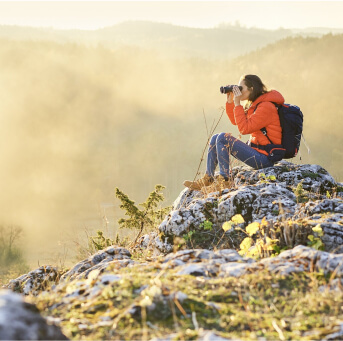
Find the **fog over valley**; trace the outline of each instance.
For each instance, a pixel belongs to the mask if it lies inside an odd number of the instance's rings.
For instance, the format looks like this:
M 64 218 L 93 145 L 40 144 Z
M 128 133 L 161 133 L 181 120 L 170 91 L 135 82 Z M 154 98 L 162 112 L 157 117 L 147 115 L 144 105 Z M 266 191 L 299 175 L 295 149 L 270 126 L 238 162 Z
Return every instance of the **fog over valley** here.
M 87 235 L 103 227 L 114 238 L 117 231 L 117 219 L 122 215 L 114 188 L 119 188 L 137 203 L 143 202 L 157 183 L 165 186 L 166 205 L 170 205 L 183 188 L 182 180 L 194 178 L 211 128 L 222 115 L 226 97 L 219 92 L 220 85 L 236 84 L 242 74 L 258 74 L 268 88 L 280 90 L 287 102 L 300 106 L 304 115 L 304 135 L 311 150 L 310 155 L 302 142 L 301 157 L 297 156 L 292 162 L 319 164 L 326 169 L 339 181 L 343 181 L 342 160 L 342 109 L 340 102 L 343 86 L 340 80 L 342 72 L 343 34 L 304 30 L 300 32 L 289 30 L 256 30 L 232 26 L 213 29 L 193 29 L 164 24 L 141 22 L 132 22 L 92 32 L 77 30 L 64 31 L 6 26 L 0 27 L 0 60 L 1 66 L 0 89 L 0 130 L 2 141 L 0 149 L 2 189 L 0 196 L 2 226 L 18 226 L 22 228 L 21 244 L 30 267 L 49 262 L 54 263 L 74 257 L 78 245 L 84 242 Z M 215 132 L 230 132 L 238 137 L 238 132 L 224 113 Z M 201 173 L 205 168 L 205 162 L 201 162 Z

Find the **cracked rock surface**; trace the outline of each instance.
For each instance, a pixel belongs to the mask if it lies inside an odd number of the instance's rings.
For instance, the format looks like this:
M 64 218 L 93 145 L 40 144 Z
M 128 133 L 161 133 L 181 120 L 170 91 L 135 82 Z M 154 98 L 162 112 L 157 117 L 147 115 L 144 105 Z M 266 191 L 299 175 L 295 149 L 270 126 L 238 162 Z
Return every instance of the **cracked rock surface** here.
M 118 269 L 133 265 L 135 263 L 131 258 L 131 254 L 127 249 L 119 247 L 112 246 L 100 251 L 86 259 L 76 264 L 73 268 L 66 272 L 58 269 L 57 267 L 47 266 L 43 266 L 39 268 L 10 281 L 4 288 L 27 295 L 37 295 L 41 292 L 48 289 L 61 281 L 66 280 L 87 278 L 91 272 L 95 271 L 99 274 L 103 273 L 107 268 Z
M 342 184 L 337 183 L 322 167 L 315 165 L 296 165 L 283 161 L 273 167 L 257 171 L 244 167 L 234 167 L 235 186 L 220 192 L 206 193 L 184 189 L 174 203 L 172 209 L 157 230 L 140 238 L 137 250 L 128 250 L 122 247 L 112 246 L 100 251 L 80 262 L 63 274 L 55 267 L 41 267 L 10 282 L 8 288 L 23 292 L 47 317 L 46 321 L 37 314 L 37 309 L 8 291 L 0 296 L 0 339 L 33 339 L 66 339 L 56 326 L 60 326 L 67 337 L 75 339 L 148 339 L 148 333 L 152 340 L 192 339 L 197 340 L 266 339 L 318 339 L 333 340 L 342 338 L 343 264 L 343 200 L 340 196 Z M 265 222 L 266 233 L 272 229 L 291 244 L 272 257 L 262 258 L 243 257 L 239 247 L 222 247 L 223 243 L 211 244 L 215 237 L 221 240 L 233 240 L 247 236 L 246 226 L 252 222 Z M 308 236 L 318 225 L 326 250 L 321 251 L 308 247 Z M 240 214 L 245 219 L 224 232 L 221 224 Z M 208 237 L 201 247 L 181 243 L 193 236 Z M 18 318 L 16 328 L 3 328 Z M 149 251 L 146 258 L 138 257 L 136 252 L 143 254 L 144 250 Z M 35 313 L 34 317 L 26 317 L 28 311 Z
M 42 266 L 37 269 L 30 272 L 10 281 L 4 288 L 27 295 L 31 294 L 36 295 L 42 291 L 47 289 L 51 285 L 58 283 L 62 273 L 57 267 L 49 266 Z
M 90 272 L 94 270 L 100 270 L 101 273 L 108 266 L 112 265 L 120 267 L 125 267 L 128 265 L 134 263 L 131 259 L 131 254 L 126 248 L 118 247 L 111 246 L 100 251 L 86 259 L 78 263 L 70 270 L 64 274 L 61 278 L 61 280 L 68 278 L 72 279 L 76 278 L 87 277 Z
M 233 188 L 207 194 L 201 192 L 184 189 L 174 203 L 171 210 L 159 227 L 159 235 L 155 237 L 155 248 L 164 254 L 173 251 L 173 241 L 175 237 L 181 237 L 192 231 L 201 231 L 204 221 L 211 221 L 213 229 L 220 229 L 223 223 L 229 220 L 237 214 L 242 215 L 245 221 L 245 226 L 252 222 L 260 222 L 264 219 L 273 222 L 302 219 L 303 224 L 313 227 L 320 223 L 325 233 L 324 239 L 327 250 L 338 250 L 343 241 L 343 223 L 342 219 L 343 201 L 334 190 L 340 186 L 326 170 L 318 165 L 296 165 L 286 161 L 282 161 L 272 167 L 256 171 L 244 166 L 233 168 L 232 173 L 235 185 Z M 301 203 L 305 196 L 310 201 L 306 203 Z M 300 193 L 298 198 L 295 193 Z
M 178 275 L 183 275 L 187 274 L 195 276 L 213 277 L 218 276 L 222 277 L 231 276 L 238 277 L 250 273 L 255 273 L 262 270 L 266 270 L 272 273 L 287 275 L 298 272 L 322 271 L 325 274 L 331 273 L 335 271 L 336 276 L 340 278 L 343 277 L 343 254 L 333 254 L 328 252 L 320 251 L 304 246 L 300 245 L 292 249 L 285 251 L 276 257 L 263 259 L 257 262 L 250 258 L 241 257 L 236 251 L 232 250 L 208 251 L 210 250 L 183 250 L 169 255 L 164 258 L 162 268 L 176 269 Z

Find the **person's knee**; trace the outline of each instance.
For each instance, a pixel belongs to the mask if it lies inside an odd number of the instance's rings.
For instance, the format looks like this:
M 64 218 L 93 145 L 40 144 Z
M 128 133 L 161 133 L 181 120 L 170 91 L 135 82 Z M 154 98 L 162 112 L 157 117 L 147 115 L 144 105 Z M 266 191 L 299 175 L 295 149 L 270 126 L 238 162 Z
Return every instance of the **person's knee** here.
M 211 145 L 215 145 L 217 140 L 217 138 L 219 134 L 216 134 L 212 136 L 209 143 Z
M 232 136 L 230 133 L 226 133 L 222 132 L 223 133 L 219 133 L 216 141 L 217 145 L 218 143 L 221 144 L 228 144 L 229 141 Z

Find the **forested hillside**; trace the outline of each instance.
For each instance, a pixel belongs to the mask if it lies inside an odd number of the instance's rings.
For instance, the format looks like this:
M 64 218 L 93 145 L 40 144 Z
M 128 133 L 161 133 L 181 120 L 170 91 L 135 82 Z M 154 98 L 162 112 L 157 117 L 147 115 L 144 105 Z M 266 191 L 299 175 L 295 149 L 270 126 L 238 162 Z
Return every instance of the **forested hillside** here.
M 340 55 L 343 48 L 343 35 L 327 35 L 322 38 L 288 38 L 254 52 L 238 60 L 234 63 L 243 74 L 245 70 L 258 74 L 272 86 L 280 90 L 284 95 L 287 102 L 298 104 L 302 109 L 305 116 L 305 125 L 304 134 L 312 151 L 311 157 L 304 157 L 308 161 L 323 164 L 339 179 L 343 179 L 342 162 L 343 152 L 339 146 L 342 138 L 341 130 L 343 125 L 342 110 L 340 103 L 342 88 L 340 78 L 343 71 L 343 65 Z
M 114 201 L 114 188 L 119 187 L 137 202 L 142 202 L 157 182 L 165 185 L 168 204 L 172 202 L 182 189 L 183 180 L 194 176 L 207 140 L 207 131 L 221 115 L 225 97 L 219 93 L 219 86 L 237 82 L 243 73 L 257 73 L 267 85 L 283 93 L 287 102 L 297 104 L 301 107 L 305 116 L 305 137 L 311 149 L 310 156 L 302 146 L 303 162 L 320 164 L 339 180 L 343 179 L 341 142 L 342 110 L 338 103 L 343 88 L 339 79 L 342 73 L 343 35 L 327 35 L 320 38 L 287 38 L 235 59 L 219 58 L 213 60 L 209 50 L 209 58 L 171 58 L 142 47 L 124 47 L 112 50 L 100 45 L 93 47 L 70 43 L 23 41 L 4 39 L 0 40 L 1 86 L 1 121 L 0 130 L 3 141 L 0 154 L 3 185 L 0 200 L 2 209 L 1 221 L 22 226 L 27 233 L 28 245 L 40 245 L 41 253 L 48 252 L 57 240 L 71 239 L 78 229 L 89 226 L 89 221 L 98 215 L 98 208 L 101 203 Z M 237 132 L 224 114 L 216 131 Z M 52 242 L 46 242 L 48 236 Z
M 320 36 L 330 32 L 343 33 L 343 30 L 323 28 L 291 29 L 283 29 L 271 30 L 243 27 L 238 24 L 222 24 L 217 27 L 208 29 L 185 27 L 164 23 L 141 21 L 129 21 L 96 30 L 59 30 L 51 28 L 41 28 L 0 25 L 0 38 L 22 41 L 24 40 L 81 44 L 93 47 L 99 45 L 116 50 L 126 47 L 137 47 L 152 51 L 156 54 L 165 55 L 169 58 L 186 58 L 191 57 L 211 59 L 222 58 L 233 58 L 289 36 L 301 35 L 308 36 Z

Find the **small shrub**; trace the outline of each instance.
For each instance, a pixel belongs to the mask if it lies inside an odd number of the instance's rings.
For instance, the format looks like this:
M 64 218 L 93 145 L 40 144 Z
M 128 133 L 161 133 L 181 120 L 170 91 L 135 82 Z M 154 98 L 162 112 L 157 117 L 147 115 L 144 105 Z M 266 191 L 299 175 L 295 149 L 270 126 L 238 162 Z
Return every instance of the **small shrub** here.
M 121 218 L 118 222 L 120 228 L 124 228 L 138 230 L 138 233 L 134 241 L 131 245 L 132 246 L 136 245 L 137 241 L 142 234 L 144 230 L 153 230 L 162 220 L 166 214 L 170 209 L 170 207 L 158 208 L 158 204 L 164 200 L 164 196 L 161 192 L 165 187 L 161 185 L 156 185 L 154 191 L 150 193 L 146 201 L 140 204 L 143 208 L 141 209 L 136 206 L 134 201 L 130 200 L 129 197 L 117 188 L 115 193 L 117 197 L 121 202 L 120 208 L 124 210 L 125 214 L 130 218 Z
M 268 236 L 265 232 L 266 227 L 268 226 L 268 223 L 264 218 L 261 223 L 255 222 L 249 224 L 246 228 L 246 232 L 248 236 L 244 239 L 240 245 L 240 249 L 239 254 L 246 256 L 259 257 L 267 257 L 272 255 L 276 251 L 275 249 L 279 241 L 278 239 L 273 239 Z M 255 240 L 251 237 L 256 237 Z
M 308 192 L 303 189 L 303 185 L 302 182 L 303 181 L 299 182 L 295 190 L 294 189 L 294 193 L 297 199 L 297 203 L 304 203 L 309 201 Z
M 76 242 L 78 249 L 78 253 L 77 260 L 81 260 L 90 256 L 91 255 L 112 245 L 124 247 L 132 247 L 136 245 L 138 239 L 144 230 L 153 229 L 156 225 L 160 223 L 166 214 L 170 209 L 170 207 L 158 208 L 158 203 L 164 200 L 164 197 L 161 192 L 165 187 L 161 185 L 156 185 L 154 191 L 150 193 L 147 199 L 144 203 L 140 204 L 143 208 L 142 210 L 136 206 L 134 201 L 130 200 L 129 197 L 117 188 L 116 189 L 116 195 L 121 202 L 120 208 L 125 211 L 125 215 L 129 216 L 129 218 L 118 220 L 119 228 L 133 229 L 139 231 L 133 242 L 129 240 L 129 237 L 120 238 L 118 233 L 114 239 L 105 237 L 103 231 L 99 230 L 97 231 L 95 236 L 89 236 L 86 230 L 87 238 L 86 246 Z
M 0 285 L 4 284 L 10 280 L 15 278 L 29 271 L 29 268 L 25 261 L 23 254 L 18 245 L 20 239 L 23 232 L 22 227 L 12 225 L 8 226 L 2 225 L 0 227 Z
M 230 221 L 224 222 L 222 225 L 222 229 L 226 232 L 230 230 L 236 226 L 240 225 L 238 224 L 243 224 L 245 221 L 241 214 L 237 214 L 233 216 Z
M 183 235 L 184 240 L 187 241 L 191 241 L 191 239 L 193 235 L 195 232 L 196 231 L 189 231 L 187 234 Z
M 204 222 L 200 224 L 200 228 L 204 228 L 202 229 L 212 231 L 213 227 L 213 223 L 211 221 L 207 220 L 204 221 Z
M 275 175 L 271 175 L 267 176 L 263 173 L 259 173 L 258 175 L 259 181 L 263 182 L 261 183 L 266 183 L 275 182 L 276 180 L 276 179 Z
M 316 179 L 319 177 L 319 174 L 310 172 L 302 172 L 302 177 L 304 178 L 308 177 L 315 180 Z
M 308 237 L 309 241 L 307 245 L 317 250 L 324 250 L 325 246 L 323 242 L 320 237 L 321 237 L 325 234 L 324 233 L 320 225 L 320 223 L 313 228 L 312 229 L 314 233 L 314 235 L 309 235 Z
M 93 253 L 106 248 L 114 244 L 115 244 L 115 242 L 109 238 L 104 237 L 103 232 L 99 230 L 98 230 L 96 236 L 91 236 L 89 239 L 90 248 L 94 249 L 94 251 Z

